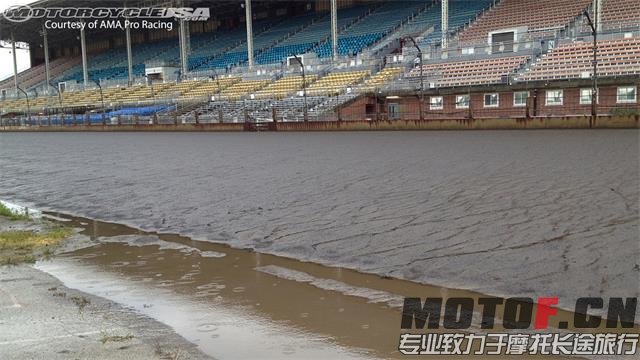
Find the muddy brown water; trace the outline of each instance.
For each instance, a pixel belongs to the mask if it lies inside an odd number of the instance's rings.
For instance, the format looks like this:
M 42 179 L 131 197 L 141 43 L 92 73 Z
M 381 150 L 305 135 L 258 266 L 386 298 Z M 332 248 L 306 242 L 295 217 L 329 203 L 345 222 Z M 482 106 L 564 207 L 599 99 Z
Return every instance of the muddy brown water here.
M 400 332 L 402 296 L 437 297 L 470 296 L 476 298 L 481 294 L 460 290 L 424 285 L 305 262 L 191 239 L 178 235 L 149 233 L 122 225 L 57 214 L 48 214 L 80 229 L 97 244 L 55 258 L 39 262 L 36 267 L 57 277 L 70 287 L 115 301 L 167 324 L 188 340 L 197 344 L 202 351 L 216 358 L 334 358 L 403 358 L 397 349 Z M 569 319 L 573 314 L 560 310 L 558 319 Z

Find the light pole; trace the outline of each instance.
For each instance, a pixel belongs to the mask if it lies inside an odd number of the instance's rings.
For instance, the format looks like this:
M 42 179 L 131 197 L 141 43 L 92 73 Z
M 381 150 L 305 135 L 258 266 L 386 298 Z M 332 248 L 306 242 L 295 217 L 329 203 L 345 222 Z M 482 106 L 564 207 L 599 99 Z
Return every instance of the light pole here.
M 592 31 L 593 41 L 593 58 L 592 62 L 593 66 L 592 83 L 592 98 L 591 111 L 592 121 L 595 121 L 597 114 L 597 94 L 598 90 L 597 85 L 597 28 L 598 24 L 594 24 L 593 18 L 592 20 L 587 10 L 585 10 L 584 14 L 587 19 Z M 594 13 L 594 17 L 597 22 L 597 13 L 597 8 L 598 0 L 596 0 L 596 4 L 593 9 Z
M 305 71 L 304 66 L 301 59 L 295 54 L 291 54 L 294 58 L 299 64 L 301 68 L 302 77 L 303 85 L 302 83 L 303 91 L 304 117 L 304 122 L 308 122 L 308 112 L 307 101 L 306 82 Z
M 215 80 L 217 84 L 217 91 L 218 95 L 221 91 L 221 89 L 219 79 L 217 72 L 214 67 L 213 71 L 214 73 L 215 74 L 210 76 L 210 79 Z
M 219 95 L 221 92 L 221 88 L 219 80 L 219 77 L 214 67 L 213 69 L 214 75 L 210 76 L 211 79 L 214 79 L 214 77 L 217 84 L 217 94 Z M 218 119 L 221 124 L 223 121 L 223 111 L 221 106 L 219 107 L 218 108 Z
M 48 83 L 48 85 L 55 89 L 57 93 L 60 107 L 62 107 L 62 101 L 61 94 L 58 88 L 52 84 L 50 83 Z
M 417 44 L 414 38 L 409 36 L 405 39 L 409 39 L 417 50 L 418 52 L 418 57 L 420 69 L 420 91 L 419 112 L 419 116 L 420 120 L 424 120 L 423 112 L 424 92 L 424 87 L 423 68 L 422 59 L 423 61 L 423 56 L 422 52 L 420 48 Z
M 101 98 L 102 112 L 102 125 L 105 126 L 106 124 L 105 111 L 105 107 L 103 93 L 102 88 L 99 81 L 95 79 L 92 79 L 93 82 L 98 86 Z
M 58 88 L 59 87 L 54 86 L 50 83 L 48 83 L 48 85 L 55 89 L 57 93 L 58 97 L 59 104 L 60 108 L 61 111 L 63 107 L 62 103 L 62 99 L 61 94 Z
M 156 105 L 156 99 L 152 81 L 146 73 L 144 76 L 145 77 L 147 81 L 147 85 L 150 86 L 151 90 L 154 108 L 154 121 L 157 120 L 157 108 L 155 107 Z
M 147 81 L 146 81 L 148 86 L 150 86 L 152 94 L 152 96 L 154 104 L 155 104 L 156 99 L 155 98 L 155 94 L 152 81 L 146 73 L 144 76 L 145 77 Z
M 21 87 L 17 86 L 15 87 L 24 94 L 26 98 L 27 106 L 27 114 L 28 122 L 31 123 L 30 108 L 29 98 L 28 95 Z

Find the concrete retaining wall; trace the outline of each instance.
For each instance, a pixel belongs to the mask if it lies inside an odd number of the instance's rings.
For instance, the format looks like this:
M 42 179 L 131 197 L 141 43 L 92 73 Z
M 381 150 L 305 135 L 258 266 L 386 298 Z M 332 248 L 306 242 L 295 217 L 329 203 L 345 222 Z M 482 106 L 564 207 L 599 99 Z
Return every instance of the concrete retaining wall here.
M 271 123 L 260 129 L 271 131 L 363 131 L 418 130 L 484 130 L 507 129 L 570 129 L 593 128 L 640 128 L 640 116 L 620 117 L 600 117 L 593 123 L 591 116 L 575 116 L 571 117 L 557 117 L 515 118 L 455 119 L 427 120 L 360 121 L 285 122 Z M 124 131 L 160 131 L 213 131 L 218 132 L 256 130 L 255 126 L 246 126 L 242 123 L 215 123 L 211 124 L 147 125 L 112 125 L 104 126 L 96 125 L 88 126 L 84 125 L 68 126 L 23 126 L 19 127 L 9 126 L 0 129 L 5 132 L 18 131 L 35 131 L 58 132 L 88 131 L 99 132 Z

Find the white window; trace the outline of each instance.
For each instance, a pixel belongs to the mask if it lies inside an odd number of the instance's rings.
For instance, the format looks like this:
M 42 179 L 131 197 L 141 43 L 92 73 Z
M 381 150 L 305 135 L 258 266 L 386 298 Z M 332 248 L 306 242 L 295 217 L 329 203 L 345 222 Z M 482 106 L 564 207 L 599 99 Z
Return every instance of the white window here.
M 617 103 L 635 103 L 637 100 L 637 88 L 634 86 L 628 86 L 624 87 L 618 87 L 617 90 Z
M 545 105 L 550 106 L 563 105 L 563 90 L 547 90 L 546 92 L 546 96 Z
M 590 105 L 592 102 L 592 92 L 593 94 L 592 88 L 582 88 L 584 89 L 580 89 L 580 101 L 579 101 L 581 105 Z M 599 100 L 599 95 L 597 92 L 596 96 L 597 96 L 596 102 L 600 101 Z
M 487 93 L 489 94 L 484 94 L 484 107 L 498 107 L 499 105 L 499 94 L 495 93 Z
M 468 109 L 470 104 L 470 96 L 468 95 L 457 95 L 456 98 L 456 108 L 459 109 Z
M 513 103 L 514 107 L 523 107 L 527 105 L 527 100 L 529 96 L 529 92 L 527 91 L 520 91 L 518 92 L 514 92 L 514 99 Z
M 443 108 L 443 97 L 441 96 L 433 96 L 431 97 L 430 98 L 430 110 L 442 110 Z

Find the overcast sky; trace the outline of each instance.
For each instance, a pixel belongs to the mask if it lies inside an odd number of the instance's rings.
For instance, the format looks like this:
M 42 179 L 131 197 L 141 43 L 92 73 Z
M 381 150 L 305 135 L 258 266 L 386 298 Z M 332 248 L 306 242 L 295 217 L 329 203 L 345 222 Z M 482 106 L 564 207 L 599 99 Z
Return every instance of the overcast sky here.
M 0 48 L 0 80 L 13 75 L 13 61 L 10 47 L 8 48 Z M 30 59 L 28 50 L 17 50 L 17 56 L 18 70 L 19 72 L 30 67 Z M 25 4 L 33 2 L 35 0 L 9 0 L 0 2 L 0 12 L 11 6 Z

